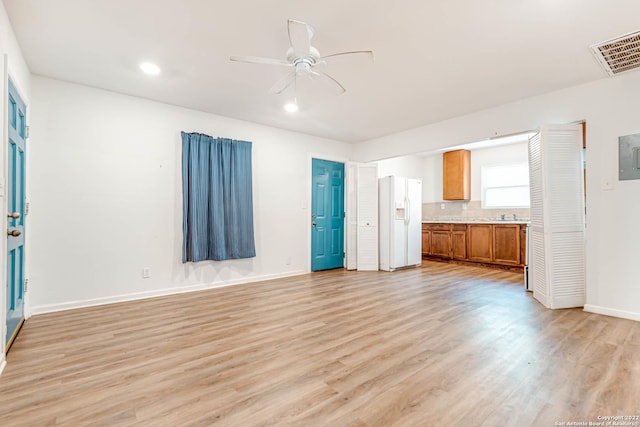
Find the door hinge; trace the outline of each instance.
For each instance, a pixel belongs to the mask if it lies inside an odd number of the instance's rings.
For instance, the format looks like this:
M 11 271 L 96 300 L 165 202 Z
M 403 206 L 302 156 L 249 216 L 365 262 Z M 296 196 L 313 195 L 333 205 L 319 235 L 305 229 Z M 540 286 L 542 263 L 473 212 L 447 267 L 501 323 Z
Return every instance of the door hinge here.
M 26 126 L 25 127 L 25 139 L 31 138 L 30 137 L 30 126 L 28 125 Z
M 26 202 L 25 205 L 25 216 L 29 214 L 30 208 L 30 202 Z
M 28 278 L 24 280 L 23 292 L 26 293 L 28 290 L 28 286 L 29 280 Z

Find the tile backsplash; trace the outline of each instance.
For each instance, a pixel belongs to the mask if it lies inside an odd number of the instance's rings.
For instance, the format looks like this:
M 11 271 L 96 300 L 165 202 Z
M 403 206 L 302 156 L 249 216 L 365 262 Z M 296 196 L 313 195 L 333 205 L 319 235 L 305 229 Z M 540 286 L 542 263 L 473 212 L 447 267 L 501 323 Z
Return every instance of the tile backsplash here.
M 423 220 L 458 220 L 462 219 L 491 220 L 499 220 L 504 213 L 508 220 L 513 219 L 513 213 L 518 220 L 528 220 L 530 217 L 530 208 L 512 208 L 490 209 L 482 209 L 480 201 L 458 202 L 446 201 L 448 202 L 422 203 L 422 216 Z M 441 209 L 441 205 L 445 205 L 445 209 Z

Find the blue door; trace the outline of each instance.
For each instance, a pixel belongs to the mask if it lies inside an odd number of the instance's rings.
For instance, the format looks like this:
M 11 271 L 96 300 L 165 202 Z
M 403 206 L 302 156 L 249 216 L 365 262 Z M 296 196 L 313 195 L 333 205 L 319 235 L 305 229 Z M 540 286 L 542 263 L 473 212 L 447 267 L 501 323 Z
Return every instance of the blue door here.
M 10 79 L 9 82 L 8 111 L 9 124 L 8 129 L 7 186 L 7 211 L 8 215 L 7 230 L 7 316 L 6 320 L 7 330 L 5 351 L 8 351 L 24 320 L 24 254 L 25 174 L 26 146 L 25 142 L 26 132 L 26 107 Z
M 311 236 L 312 255 L 311 270 L 315 271 L 344 267 L 344 164 L 320 159 L 312 159 L 312 204 L 311 225 L 312 229 Z

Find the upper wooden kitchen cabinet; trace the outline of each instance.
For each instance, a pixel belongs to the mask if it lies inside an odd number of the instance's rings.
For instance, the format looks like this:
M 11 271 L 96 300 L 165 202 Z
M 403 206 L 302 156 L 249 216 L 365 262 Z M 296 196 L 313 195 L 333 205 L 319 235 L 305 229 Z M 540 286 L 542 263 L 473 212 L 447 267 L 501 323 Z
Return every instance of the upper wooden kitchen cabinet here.
M 457 150 L 443 153 L 443 200 L 470 200 L 470 162 L 471 152 L 468 150 Z

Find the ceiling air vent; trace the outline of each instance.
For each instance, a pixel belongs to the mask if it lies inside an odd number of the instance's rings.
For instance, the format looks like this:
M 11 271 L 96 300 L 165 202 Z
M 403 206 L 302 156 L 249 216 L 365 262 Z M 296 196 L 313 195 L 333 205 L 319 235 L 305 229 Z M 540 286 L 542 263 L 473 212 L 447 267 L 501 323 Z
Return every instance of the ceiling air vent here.
M 640 67 L 640 30 L 617 38 L 591 46 L 592 51 L 599 62 L 607 73 L 612 76 Z

